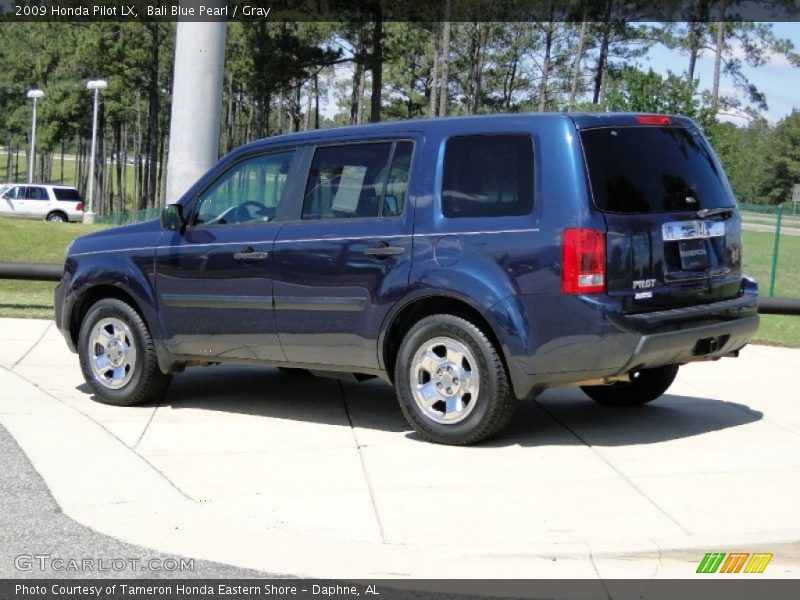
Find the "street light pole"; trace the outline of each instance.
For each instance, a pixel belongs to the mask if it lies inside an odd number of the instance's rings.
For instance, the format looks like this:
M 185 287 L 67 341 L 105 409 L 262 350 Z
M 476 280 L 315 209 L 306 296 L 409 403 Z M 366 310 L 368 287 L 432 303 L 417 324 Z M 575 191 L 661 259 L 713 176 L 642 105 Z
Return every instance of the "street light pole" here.
M 35 163 L 35 141 L 36 131 L 37 109 L 37 99 L 44 97 L 44 91 L 37 89 L 32 89 L 27 92 L 27 97 L 33 100 L 32 121 L 31 133 L 30 150 L 28 169 L 28 183 L 32 183 L 33 179 Z
M 94 90 L 92 130 L 92 134 L 90 152 L 89 177 L 87 193 L 88 209 L 84 214 L 84 222 L 93 224 L 95 216 L 93 211 L 94 203 L 94 176 L 97 128 L 99 100 L 99 90 L 107 88 L 108 84 L 103 80 L 90 80 L 87 84 L 87 89 Z

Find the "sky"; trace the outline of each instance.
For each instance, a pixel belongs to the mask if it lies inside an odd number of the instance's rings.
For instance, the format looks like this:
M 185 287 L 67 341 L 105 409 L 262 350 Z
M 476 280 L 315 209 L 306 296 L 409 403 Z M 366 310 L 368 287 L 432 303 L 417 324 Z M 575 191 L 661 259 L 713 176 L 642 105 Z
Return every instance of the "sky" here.
M 763 114 L 773 125 L 792 112 L 793 107 L 800 109 L 800 68 L 792 68 L 784 57 L 774 57 L 770 64 L 756 68 L 745 65 L 743 71 L 750 81 L 766 95 L 768 110 Z M 665 74 L 669 71 L 676 73 L 683 73 L 688 65 L 688 55 L 656 45 L 643 57 L 638 60 L 639 66 L 644 69 L 651 68 L 658 73 Z M 710 90 L 712 86 L 713 66 L 713 53 L 707 52 L 701 55 L 696 66 L 695 77 L 699 79 L 699 88 Z M 780 22 L 772 24 L 775 35 L 780 38 L 787 38 L 794 43 L 796 53 L 800 53 L 800 22 Z M 323 97 L 322 112 L 326 118 L 332 118 L 338 111 L 333 94 L 329 94 L 327 100 Z M 730 81 L 723 76 L 720 86 L 721 94 L 728 96 L 735 96 L 739 94 Z M 337 72 L 337 79 L 348 80 L 352 78 L 352 69 L 347 65 L 342 65 Z M 747 121 L 741 117 L 736 117 L 720 115 L 721 120 L 729 120 L 740 125 L 746 125 Z
M 800 69 L 791 67 L 785 57 L 777 56 L 767 65 L 755 68 L 745 65 L 743 72 L 754 85 L 766 95 L 768 109 L 764 115 L 773 125 L 792 112 L 793 107 L 800 109 Z M 654 71 L 664 74 L 669 70 L 675 73 L 680 73 L 686 70 L 688 63 L 688 55 L 666 49 L 662 45 L 652 48 L 646 56 L 638 61 L 643 68 L 651 67 Z M 700 83 L 700 89 L 711 89 L 713 72 L 713 54 L 706 52 L 699 58 L 695 73 Z M 773 23 L 773 31 L 778 38 L 786 38 L 793 42 L 796 52 L 800 53 L 800 22 Z M 720 87 L 721 94 L 733 96 L 737 94 L 731 82 L 723 77 Z M 747 123 L 741 118 L 729 118 L 725 119 L 743 125 Z

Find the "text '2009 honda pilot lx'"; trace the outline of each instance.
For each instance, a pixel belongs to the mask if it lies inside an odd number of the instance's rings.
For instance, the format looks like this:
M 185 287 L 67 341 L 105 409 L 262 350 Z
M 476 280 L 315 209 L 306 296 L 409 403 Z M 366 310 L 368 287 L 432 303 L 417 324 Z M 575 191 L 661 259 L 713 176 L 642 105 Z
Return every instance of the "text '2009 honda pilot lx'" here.
M 157 400 L 165 393 L 171 374 L 193 364 L 248 363 L 381 378 L 394 384 L 404 415 L 423 438 L 441 443 L 469 444 L 497 433 L 512 419 L 517 403 L 554 386 L 580 386 L 592 399 L 608 405 L 631 406 L 650 402 L 667 391 L 681 364 L 736 355 L 758 330 L 756 283 L 741 274 L 740 219 L 731 190 L 716 157 L 694 123 L 686 118 L 633 114 L 539 114 L 406 121 L 279 136 L 249 144 L 229 154 L 155 221 L 95 233 L 77 239 L 68 251 L 63 278 L 56 291 L 56 321 L 99 400 L 120 406 Z

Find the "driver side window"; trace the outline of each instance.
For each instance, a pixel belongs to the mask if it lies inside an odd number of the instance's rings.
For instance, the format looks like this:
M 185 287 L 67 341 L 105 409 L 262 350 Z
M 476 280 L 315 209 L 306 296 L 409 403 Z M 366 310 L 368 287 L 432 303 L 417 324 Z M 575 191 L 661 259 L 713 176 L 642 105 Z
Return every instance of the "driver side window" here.
M 287 178 L 294 151 L 286 151 L 252 157 L 236 164 L 222 175 L 200 195 L 192 225 L 226 225 L 270 221 L 274 219 Z

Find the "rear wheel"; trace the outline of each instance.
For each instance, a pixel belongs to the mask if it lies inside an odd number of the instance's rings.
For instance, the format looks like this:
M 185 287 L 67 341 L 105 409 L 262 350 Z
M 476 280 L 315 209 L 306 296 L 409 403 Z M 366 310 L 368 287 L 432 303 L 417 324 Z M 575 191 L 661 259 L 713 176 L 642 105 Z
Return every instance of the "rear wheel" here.
M 649 369 L 643 369 L 633 373 L 630 382 L 620 382 L 608 385 L 594 386 L 582 386 L 581 389 L 592 399 L 602 404 L 613 406 L 635 406 L 649 403 L 664 394 L 673 382 L 678 372 L 679 365 L 666 365 L 666 366 Z
M 401 343 L 395 369 L 395 383 L 401 408 L 407 420 L 421 436 L 430 441 L 446 444 L 461 445 L 479 442 L 501 431 L 512 419 L 518 404 L 511 390 L 503 363 L 496 349 L 484 333 L 470 321 L 451 315 L 434 315 L 421 320 L 410 329 Z
M 57 222 L 55 223 L 65 222 L 68 220 L 65 214 L 59 211 L 55 211 L 50 213 L 45 217 L 48 222 Z
M 160 400 L 170 381 L 170 376 L 162 373 L 159 368 L 152 339 L 146 325 L 138 313 L 129 304 L 117 299 L 108 298 L 99 301 L 90 308 L 81 325 L 78 344 L 81 369 L 86 380 L 95 392 L 98 400 L 104 403 L 120 406 L 130 406 Z

